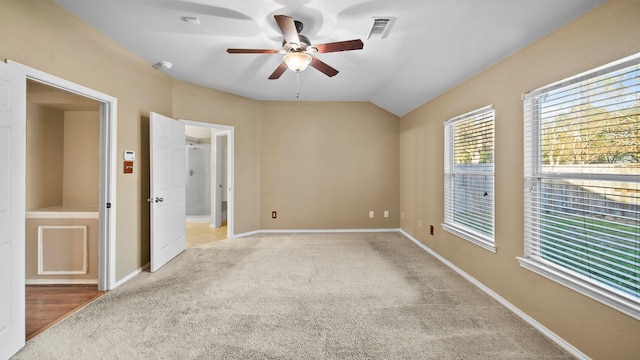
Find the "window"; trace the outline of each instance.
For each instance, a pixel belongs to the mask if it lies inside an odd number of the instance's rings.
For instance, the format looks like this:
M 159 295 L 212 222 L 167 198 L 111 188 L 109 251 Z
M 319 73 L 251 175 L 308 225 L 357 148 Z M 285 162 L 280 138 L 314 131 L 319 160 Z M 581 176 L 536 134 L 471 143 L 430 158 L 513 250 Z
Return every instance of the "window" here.
M 492 105 L 484 108 L 462 115 L 445 122 L 445 219 L 443 229 L 494 252 L 494 121 L 494 110 Z
M 525 178 L 524 219 L 525 256 L 519 260 L 522 266 L 567 286 L 636 318 L 640 319 L 640 68 L 640 56 L 635 56 L 528 93 L 524 96 Z

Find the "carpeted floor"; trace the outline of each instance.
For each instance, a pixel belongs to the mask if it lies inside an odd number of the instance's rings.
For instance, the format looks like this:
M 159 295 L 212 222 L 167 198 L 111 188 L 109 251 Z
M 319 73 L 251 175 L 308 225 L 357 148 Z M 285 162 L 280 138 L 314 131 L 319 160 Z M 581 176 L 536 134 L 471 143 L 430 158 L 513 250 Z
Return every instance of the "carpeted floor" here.
M 187 250 L 156 273 L 143 273 L 28 342 L 14 359 L 569 359 L 573 358 L 527 324 L 399 233 L 341 233 L 337 234 L 272 234 L 222 241 Z

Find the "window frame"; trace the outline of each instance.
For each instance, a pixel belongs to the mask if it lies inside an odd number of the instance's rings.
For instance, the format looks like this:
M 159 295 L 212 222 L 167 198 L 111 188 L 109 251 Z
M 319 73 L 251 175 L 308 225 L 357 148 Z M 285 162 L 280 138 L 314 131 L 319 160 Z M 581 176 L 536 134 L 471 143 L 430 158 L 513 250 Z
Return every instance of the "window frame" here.
M 455 117 L 444 122 L 444 191 L 444 221 L 441 225 L 442 229 L 483 248 L 493 253 L 497 253 L 497 248 L 495 242 L 495 132 L 495 110 L 493 105 L 489 105 Z M 491 178 L 491 190 L 488 195 L 491 197 L 491 236 L 481 233 L 462 223 L 456 222 L 453 218 L 454 205 L 452 192 L 453 190 L 453 179 L 456 174 L 486 176 Z M 455 144 L 452 140 L 454 136 L 451 132 L 455 123 L 484 116 L 490 113 L 493 130 L 491 138 L 492 154 L 491 171 L 458 171 L 454 169 Z
M 544 180 L 556 179 L 575 180 L 594 180 L 621 181 L 634 183 L 634 175 L 617 175 L 610 173 L 606 175 L 573 173 L 546 172 L 542 170 L 543 163 L 541 153 L 541 132 L 539 127 L 531 124 L 535 122 L 539 124 L 539 105 L 537 98 L 547 93 L 623 69 L 640 64 L 640 54 L 636 54 L 537 89 L 527 93 L 523 94 L 524 126 L 524 251 L 524 257 L 517 257 L 520 266 L 537 274 L 545 277 L 566 287 L 613 308 L 634 318 L 640 320 L 640 299 L 636 299 L 600 281 L 591 279 L 577 272 L 570 270 L 565 267 L 542 258 L 540 254 L 539 237 L 532 240 L 539 231 L 540 227 L 536 227 L 535 212 L 541 206 L 533 203 L 536 197 L 527 193 L 537 187 Z M 528 221 L 534 223 L 529 226 Z

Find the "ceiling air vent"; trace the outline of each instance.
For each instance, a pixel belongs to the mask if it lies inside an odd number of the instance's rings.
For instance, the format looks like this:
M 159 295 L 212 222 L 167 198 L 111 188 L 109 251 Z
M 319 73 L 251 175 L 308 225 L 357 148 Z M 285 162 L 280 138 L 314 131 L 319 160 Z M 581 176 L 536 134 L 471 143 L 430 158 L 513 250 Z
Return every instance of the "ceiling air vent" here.
M 373 23 L 369 32 L 368 39 L 385 39 L 388 35 L 391 28 L 396 18 L 390 17 L 378 17 L 373 19 Z

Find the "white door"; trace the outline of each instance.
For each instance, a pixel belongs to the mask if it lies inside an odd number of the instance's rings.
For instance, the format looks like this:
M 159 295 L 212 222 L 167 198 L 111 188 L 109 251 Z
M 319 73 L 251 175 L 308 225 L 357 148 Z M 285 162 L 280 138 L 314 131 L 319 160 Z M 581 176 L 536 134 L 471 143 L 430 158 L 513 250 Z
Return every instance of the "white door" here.
M 150 178 L 150 220 L 151 226 L 150 235 L 151 239 L 150 250 L 150 268 L 153 273 L 184 250 L 186 246 L 185 227 L 186 206 L 185 171 L 185 128 L 183 123 L 155 113 L 151 113 L 150 120 L 150 161 L 151 165 Z
M 7 359 L 24 346 L 25 342 L 25 185 L 26 102 L 26 75 L 4 63 L 0 62 L 0 234 L 0 304 L 0 359 Z

